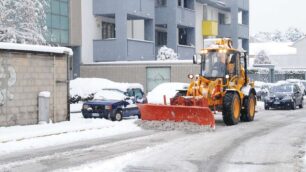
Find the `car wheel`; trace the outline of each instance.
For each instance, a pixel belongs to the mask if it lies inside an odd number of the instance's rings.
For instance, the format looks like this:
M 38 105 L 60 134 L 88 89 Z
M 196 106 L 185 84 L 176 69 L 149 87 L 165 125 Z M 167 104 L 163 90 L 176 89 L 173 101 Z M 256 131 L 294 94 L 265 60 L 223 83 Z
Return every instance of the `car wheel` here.
M 296 104 L 294 100 L 291 106 L 291 109 L 294 110 L 296 109 Z
M 302 100 L 300 105 L 299 106 L 300 109 L 304 108 L 303 107 L 303 100 Z
M 118 112 L 117 110 L 113 117 L 111 117 L 111 120 L 114 121 L 121 121 L 123 117 L 122 112 L 118 110 Z

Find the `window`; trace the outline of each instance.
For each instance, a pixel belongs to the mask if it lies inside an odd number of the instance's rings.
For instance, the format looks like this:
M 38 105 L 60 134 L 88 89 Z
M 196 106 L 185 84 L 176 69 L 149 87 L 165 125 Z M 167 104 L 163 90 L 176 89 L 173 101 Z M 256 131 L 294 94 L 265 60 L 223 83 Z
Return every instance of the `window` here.
M 49 5 L 47 9 L 46 10 L 46 19 L 48 31 L 49 32 L 46 38 L 46 40 L 50 42 L 50 43 L 66 45 L 69 44 L 69 5 L 68 0 L 46 0 Z
M 225 18 L 225 14 L 221 13 L 220 14 L 219 12 L 218 17 L 219 24 L 226 24 Z
M 143 98 L 143 94 L 141 90 L 139 89 L 133 89 L 135 98 L 138 99 L 142 99 Z
M 116 37 L 115 30 L 115 25 L 114 23 L 102 22 L 102 39 L 116 38 L 114 37 Z
M 184 28 L 179 28 L 179 44 L 182 45 L 187 45 L 187 30 Z
M 159 46 L 167 45 L 167 32 L 157 31 L 156 32 L 156 45 Z
M 167 0 L 155 0 L 155 7 L 165 7 L 167 4 Z
M 178 6 L 180 6 L 181 8 L 182 4 L 182 0 L 178 0 Z

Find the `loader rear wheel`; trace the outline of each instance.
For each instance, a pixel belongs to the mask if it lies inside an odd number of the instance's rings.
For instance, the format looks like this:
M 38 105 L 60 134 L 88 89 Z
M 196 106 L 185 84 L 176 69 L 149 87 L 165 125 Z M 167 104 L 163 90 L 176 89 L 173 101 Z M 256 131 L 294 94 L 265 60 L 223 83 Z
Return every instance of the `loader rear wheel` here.
M 241 115 L 240 120 L 245 122 L 249 122 L 254 120 L 255 114 L 256 99 L 254 94 L 251 93 L 248 98 L 245 99 L 245 102 L 244 107 L 246 107 L 242 110 L 241 111 Z
M 223 109 L 222 114 L 224 123 L 229 126 L 231 125 L 235 125 L 239 122 L 240 116 L 241 106 L 240 99 L 237 93 L 231 92 L 227 92 L 229 93 L 226 93 L 223 99 Z

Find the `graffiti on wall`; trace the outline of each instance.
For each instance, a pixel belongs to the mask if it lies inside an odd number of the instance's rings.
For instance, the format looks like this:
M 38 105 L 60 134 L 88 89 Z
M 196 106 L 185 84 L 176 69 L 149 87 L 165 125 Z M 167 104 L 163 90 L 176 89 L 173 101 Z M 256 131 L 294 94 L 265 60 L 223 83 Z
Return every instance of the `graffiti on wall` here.
M 15 96 L 11 93 L 9 88 L 13 86 L 16 82 L 16 72 L 14 67 L 8 63 L 6 59 L 0 58 L 0 106 L 4 105 L 7 100 L 12 100 L 14 97 Z

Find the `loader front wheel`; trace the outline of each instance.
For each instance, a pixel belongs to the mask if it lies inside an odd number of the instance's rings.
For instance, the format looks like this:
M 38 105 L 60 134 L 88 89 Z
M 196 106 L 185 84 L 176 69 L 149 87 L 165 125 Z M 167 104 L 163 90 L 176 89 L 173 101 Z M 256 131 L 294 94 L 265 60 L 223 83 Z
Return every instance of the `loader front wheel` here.
M 256 99 L 254 94 L 251 93 L 248 98 L 245 99 L 244 104 L 245 102 L 244 107 L 243 111 L 242 109 L 241 111 L 241 115 L 240 120 L 245 122 L 249 122 L 254 120 L 255 114 Z
M 241 106 L 240 99 L 237 93 L 231 92 L 227 92 L 229 93 L 226 93 L 223 99 L 223 109 L 222 114 L 224 123 L 229 126 L 234 125 L 235 125 L 239 122 L 240 116 Z

